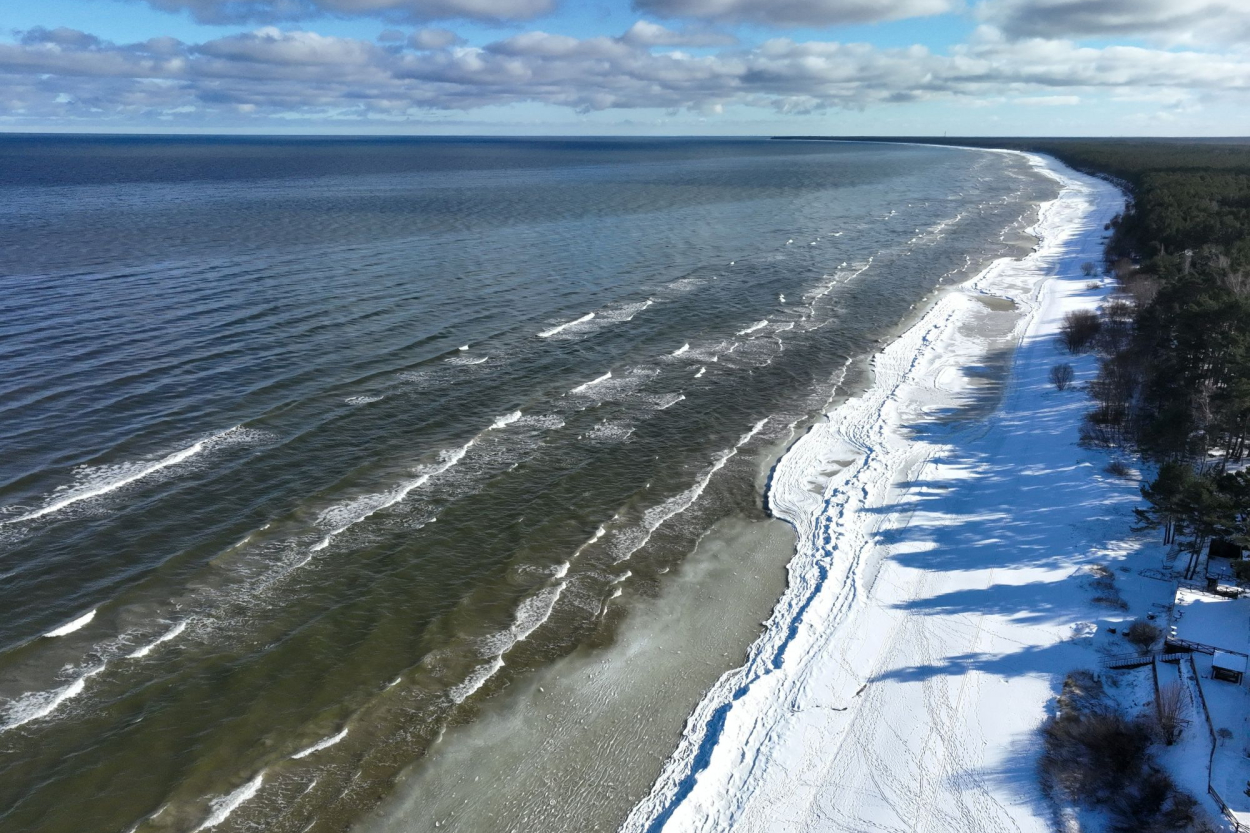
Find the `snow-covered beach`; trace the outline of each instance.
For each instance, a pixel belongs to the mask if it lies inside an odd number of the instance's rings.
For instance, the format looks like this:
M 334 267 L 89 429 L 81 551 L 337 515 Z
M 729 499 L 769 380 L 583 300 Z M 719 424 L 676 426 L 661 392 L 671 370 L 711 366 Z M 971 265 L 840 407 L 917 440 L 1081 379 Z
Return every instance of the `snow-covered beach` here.
M 834 409 L 791 447 L 776 467 L 767 499 L 772 512 L 795 526 L 798 542 L 785 593 L 742 667 L 723 676 L 691 716 L 676 752 L 624 826 L 625 831 L 989 831 L 1049 829 L 1052 816 L 1035 783 L 1036 731 L 1066 671 L 1095 664 L 1099 613 L 1088 590 L 1088 567 L 1138 545 L 1129 532 L 1137 484 L 1103 474 L 1106 456 L 1076 445 L 1086 397 L 1077 389 L 1055 391 L 1047 375 L 1056 362 L 1072 362 L 1079 383 L 1093 377 L 1095 359 L 1061 354 L 1054 340 L 1066 311 L 1097 306 L 1108 289 L 1091 285 L 1081 265 L 1100 262 L 1105 223 L 1124 206 L 1121 191 L 1104 182 L 1072 172 L 1053 160 L 1031 162 L 1060 183 L 1061 195 L 1042 207 L 1034 230 L 1039 246 L 1023 259 L 998 261 L 977 278 L 942 295 L 917 323 L 875 357 L 871 389 Z M 998 406 L 986 416 L 975 407 L 985 394 L 977 371 L 1008 354 L 1009 370 Z

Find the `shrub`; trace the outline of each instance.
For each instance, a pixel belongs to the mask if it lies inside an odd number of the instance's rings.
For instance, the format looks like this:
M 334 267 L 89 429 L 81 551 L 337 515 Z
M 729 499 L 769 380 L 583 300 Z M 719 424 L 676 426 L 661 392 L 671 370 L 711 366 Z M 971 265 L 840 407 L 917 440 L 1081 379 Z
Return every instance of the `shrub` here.
M 1051 792 L 1061 791 L 1083 802 L 1101 803 L 1124 791 L 1127 785 L 1138 777 L 1146 763 L 1151 737 L 1150 726 L 1138 720 L 1129 720 L 1107 702 L 1101 685 L 1087 672 L 1075 672 L 1066 679 L 1059 700 L 1059 713 L 1043 727 L 1044 750 L 1040 762 L 1044 785 Z
M 1241 559 L 1232 562 L 1231 567 L 1234 575 L 1239 582 L 1250 582 L 1250 560 Z
M 1124 632 L 1125 638 L 1143 652 L 1148 651 L 1158 640 L 1162 635 L 1161 629 L 1146 620 L 1138 619 L 1131 624 Z
M 1118 477 L 1128 477 L 1132 472 L 1128 465 L 1121 460 L 1117 459 L 1108 463 L 1104 470 L 1108 474 Z
M 1064 391 L 1069 387 L 1074 378 L 1074 371 L 1070 364 L 1064 363 L 1053 365 L 1048 376 L 1058 391 Z
M 1082 272 L 1086 277 L 1090 277 L 1098 273 L 1098 265 L 1090 260 L 1081 265 Z
M 1101 320 L 1096 312 L 1089 310 L 1075 310 L 1067 313 L 1061 326 L 1060 337 L 1061 344 L 1070 352 L 1075 354 L 1087 350 L 1093 343 L 1097 337 L 1101 328 Z

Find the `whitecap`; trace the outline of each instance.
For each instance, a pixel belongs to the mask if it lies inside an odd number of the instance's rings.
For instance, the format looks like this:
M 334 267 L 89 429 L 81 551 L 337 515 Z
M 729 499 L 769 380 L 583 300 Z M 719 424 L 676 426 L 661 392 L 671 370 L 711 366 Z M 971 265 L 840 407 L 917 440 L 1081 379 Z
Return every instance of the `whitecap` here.
M 74 632 L 85 626 L 93 620 L 98 610 L 94 608 L 85 614 L 59 627 L 44 634 L 44 637 L 49 638 L 61 637 Z
M 348 728 L 344 728 L 343 730 L 335 735 L 325 738 L 310 746 L 298 752 L 291 755 L 291 759 L 301 759 L 316 752 L 320 751 L 336 744 L 345 738 L 348 733 Z
M 588 382 L 578 386 L 571 390 L 570 393 L 576 394 L 584 391 L 595 385 L 599 384 L 613 377 L 612 374 L 609 370 L 608 372 Z
M 210 801 L 211 814 L 199 827 L 195 828 L 194 833 L 214 827 L 225 821 L 235 809 L 255 796 L 263 783 L 264 769 L 252 779 L 235 791 Z
M 688 342 L 683 344 L 683 346 L 679 348 L 670 355 L 675 356 L 673 357 L 679 356 L 686 352 L 691 348 Z
M 496 657 L 488 663 L 475 668 L 465 681 L 449 690 L 448 694 L 454 703 L 461 703 L 484 685 L 504 664 L 502 657 Z
M 595 318 L 595 313 L 591 312 L 574 320 L 563 323 L 547 330 L 541 331 L 536 335 L 540 338 L 548 338 L 561 332 L 567 328 L 590 320 Z
M 44 506 L 11 519 L 0 519 L 0 526 L 30 521 L 59 511 L 79 502 L 104 495 L 184 462 L 197 455 L 238 431 L 241 426 L 237 426 L 206 438 L 156 461 L 115 464 L 97 467 L 83 466 L 75 470 L 75 485 L 58 489 Z
M 769 325 L 768 319 L 764 319 L 737 333 L 740 336 L 754 332 Z
M 5 710 L 6 720 L 0 727 L 0 731 L 12 729 L 34 720 L 46 717 L 66 702 L 77 696 L 84 690 L 87 679 L 103 670 L 106 666 L 103 663 L 86 671 L 71 683 L 63 687 L 49 691 L 28 693 L 11 701 Z
M 155 648 L 161 644 L 175 638 L 185 630 L 189 620 L 184 620 L 178 623 L 152 642 L 140 648 L 128 655 L 128 658 L 141 658 L 147 655 Z

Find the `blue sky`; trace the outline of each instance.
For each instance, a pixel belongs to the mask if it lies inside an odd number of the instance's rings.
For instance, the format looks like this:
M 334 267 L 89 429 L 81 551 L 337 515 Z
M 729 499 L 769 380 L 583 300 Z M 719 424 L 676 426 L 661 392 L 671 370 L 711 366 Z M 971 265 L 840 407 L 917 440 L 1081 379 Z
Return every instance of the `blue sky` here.
M 631 0 L 576 3 L 555 0 L 47 0 L 8 5 L 0 19 L 0 130 L 277 133 L 631 134 L 1230 135 L 1250 135 L 1250 3 L 1240 0 Z

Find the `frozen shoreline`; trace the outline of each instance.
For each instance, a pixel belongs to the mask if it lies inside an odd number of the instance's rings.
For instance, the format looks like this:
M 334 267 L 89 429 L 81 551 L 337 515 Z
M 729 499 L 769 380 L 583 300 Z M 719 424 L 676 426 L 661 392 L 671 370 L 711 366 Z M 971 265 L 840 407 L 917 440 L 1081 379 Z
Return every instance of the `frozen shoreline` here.
M 1124 205 L 1122 194 L 1110 185 L 1036 156 L 1030 162 L 1062 185 L 1059 197 L 1043 206 L 1034 229 L 1039 246 L 1022 260 L 998 260 L 980 276 L 940 297 L 923 317 L 874 358 L 871 389 L 839 406 L 794 444 L 777 465 L 768 498 L 774 513 L 796 527 L 797 552 L 789 567 L 789 585 L 744 666 L 723 676 L 691 715 L 679 744 L 647 798 L 634 808 L 623 831 L 752 830 L 1048 830 L 1048 809 L 1039 801 L 1027 752 L 1058 674 L 1089 659 L 1076 625 L 1098 616 L 1064 587 L 1108 535 L 1127 534 L 1128 523 L 1078 530 L 1070 510 L 1086 500 L 1091 514 L 1126 512 L 1132 498 L 1123 485 L 1095 482 L 1075 443 L 1084 396 L 1050 390 L 1045 375 L 1058 360 L 1052 338 L 1066 310 L 1097 305 L 1103 291 L 1087 291 L 1081 263 L 1101 260 L 1103 224 Z M 1018 343 L 1002 403 L 989 418 L 945 423 L 976 392 L 967 372 L 997 345 L 975 327 L 985 296 L 1011 299 L 1023 312 L 1008 342 Z M 1092 359 L 1073 359 L 1080 380 L 1092 374 Z

